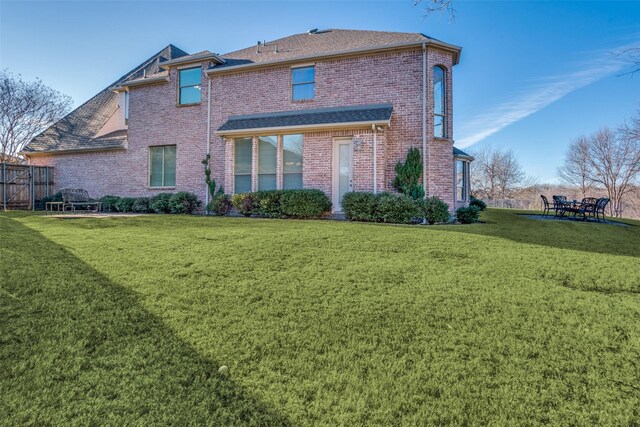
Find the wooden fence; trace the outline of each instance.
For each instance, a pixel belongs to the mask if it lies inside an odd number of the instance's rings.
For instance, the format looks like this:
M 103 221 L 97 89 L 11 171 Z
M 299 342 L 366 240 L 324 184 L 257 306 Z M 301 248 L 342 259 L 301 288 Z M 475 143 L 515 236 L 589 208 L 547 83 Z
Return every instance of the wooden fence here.
M 53 194 L 54 190 L 54 171 L 53 167 L 21 165 L 16 164 L 0 163 L 0 206 L 5 210 L 11 209 L 34 210 L 38 202 L 45 197 Z

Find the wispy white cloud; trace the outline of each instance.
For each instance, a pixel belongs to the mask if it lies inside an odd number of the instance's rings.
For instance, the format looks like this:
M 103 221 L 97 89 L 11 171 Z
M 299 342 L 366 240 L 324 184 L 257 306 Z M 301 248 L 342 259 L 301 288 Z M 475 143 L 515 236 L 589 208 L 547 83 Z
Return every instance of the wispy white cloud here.
M 487 112 L 479 115 L 461 126 L 459 131 L 462 137 L 456 139 L 456 145 L 463 149 L 479 142 L 512 124 L 525 118 L 562 98 L 568 94 L 583 87 L 587 86 L 603 78 L 622 71 L 630 65 L 625 53 L 634 48 L 639 48 L 640 44 L 637 42 L 629 44 L 604 52 L 602 51 L 591 55 L 592 59 L 582 64 L 578 70 L 539 80 L 532 86 L 524 90 L 512 100 L 501 103 L 492 108 Z

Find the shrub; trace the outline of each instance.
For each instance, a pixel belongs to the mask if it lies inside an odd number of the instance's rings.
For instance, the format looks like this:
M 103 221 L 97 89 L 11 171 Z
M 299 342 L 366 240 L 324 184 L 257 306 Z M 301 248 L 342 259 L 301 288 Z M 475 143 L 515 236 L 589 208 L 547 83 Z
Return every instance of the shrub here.
M 102 207 L 102 211 L 112 212 L 116 212 L 117 210 L 117 203 L 120 199 L 120 197 L 111 195 L 106 195 L 99 199 L 102 204 L 101 209 Z
M 480 209 L 475 206 L 469 206 L 467 207 L 462 207 L 456 210 L 457 219 L 460 223 L 465 224 L 469 224 L 477 222 L 479 218 Z
M 431 225 L 437 223 L 448 222 L 450 218 L 449 207 L 446 203 L 437 197 L 433 196 L 422 201 L 421 203 L 425 219 L 427 223 Z
M 149 205 L 150 209 L 151 209 L 157 213 L 170 213 L 171 211 L 170 204 L 170 200 L 173 194 L 171 193 L 160 193 L 150 199 Z
M 52 195 L 44 197 L 40 200 L 37 203 L 36 209 L 43 210 L 47 209 L 46 208 L 46 203 L 49 202 L 61 202 L 63 201 L 62 194 L 61 192 L 57 192 Z
M 170 197 L 169 201 L 169 205 L 171 213 L 178 214 L 191 214 L 201 205 L 201 201 L 197 197 L 195 194 L 187 192 L 177 192 Z
M 394 188 L 399 192 L 418 200 L 424 198 L 424 189 L 420 182 L 420 178 L 422 175 L 422 162 L 420 152 L 417 148 L 410 148 L 408 151 L 406 160 L 404 163 L 398 162 L 395 167 L 396 175 L 392 183 Z
M 255 207 L 254 198 L 254 193 L 239 193 L 233 195 L 231 200 L 234 207 L 243 215 L 248 217 L 252 215 Z
M 212 213 L 216 215 L 221 216 L 227 215 L 230 211 L 232 206 L 230 197 L 223 193 L 216 193 L 212 198 L 207 207 L 208 212 Z
M 147 197 L 141 197 L 135 199 L 132 205 L 131 210 L 136 213 L 148 213 L 153 210 L 151 210 L 149 205 L 151 200 Z
M 325 193 L 319 190 L 311 189 L 302 189 L 300 190 L 289 190 L 283 191 L 280 201 L 281 209 L 283 215 L 296 218 L 311 218 L 318 217 L 331 210 L 332 205 L 329 199 Z
M 406 195 L 399 195 L 387 193 L 381 193 L 378 197 L 378 209 L 384 222 L 393 223 L 411 223 L 414 217 L 421 217 L 422 213 L 419 204 L 419 202 Z
M 471 195 L 469 207 L 470 206 L 474 206 L 477 207 L 480 211 L 484 211 L 485 210 L 487 206 L 485 202 L 472 196 Z
M 378 210 L 378 196 L 369 192 L 349 192 L 344 195 L 341 203 L 342 209 L 347 219 L 357 221 L 380 221 L 381 219 Z
M 254 213 L 271 217 L 283 217 L 281 206 L 281 199 L 284 192 L 281 190 L 266 190 L 264 191 L 260 191 L 253 193 L 254 197 Z
M 118 212 L 124 212 L 122 213 L 130 212 L 132 211 L 132 207 L 135 200 L 134 198 L 128 197 L 122 197 L 116 202 L 115 206 Z

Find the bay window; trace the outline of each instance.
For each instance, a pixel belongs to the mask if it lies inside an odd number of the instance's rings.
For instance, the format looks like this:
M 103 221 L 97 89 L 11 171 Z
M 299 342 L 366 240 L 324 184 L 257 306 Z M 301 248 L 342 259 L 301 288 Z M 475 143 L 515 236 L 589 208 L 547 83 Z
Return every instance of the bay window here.
M 235 193 L 252 192 L 252 172 L 253 150 L 252 138 L 239 138 L 235 140 L 234 157 L 234 189 Z
M 258 190 L 273 190 L 277 188 L 276 178 L 277 174 L 277 136 L 268 136 L 266 137 L 259 137 L 258 144 Z

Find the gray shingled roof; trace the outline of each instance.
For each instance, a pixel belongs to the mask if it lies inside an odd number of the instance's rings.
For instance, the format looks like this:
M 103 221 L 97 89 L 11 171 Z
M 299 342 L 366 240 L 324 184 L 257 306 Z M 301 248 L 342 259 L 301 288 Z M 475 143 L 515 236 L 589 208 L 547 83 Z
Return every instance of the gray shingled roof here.
M 368 123 L 386 121 L 390 120 L 393 108 L 391 104 L 371 104 L 366 105 L 343 107 L 278 112 L 261 114 L 232 116 L 219 128 L 218 132 L 259 129 L 317 125 L 353 123 Z
M 378 31 L 331 29 L 319 31 L 313 34 L 305 33 L 298 34 L 267 42 L 258 47 L 254 46 L 222 55 L 225 60 L 225 64 L 215 66 L 216 69 L 226 67 L 253 63 L 283 60 L 316 55 L 334 53 L 357 49 L 363 49 L 387 46 L 401 43 L 424 42 L 435 40 L 419 33 L 386 32 Z
M 453 153 L 454 157 L 464 157 L 468 158 L 473 159 L 473 156 L 459 149 L 454 146 L 453 149 Z
M 117 131 L 98 138 L 94 137 L 118 107 L 118 95 L 112 92 L 112 87 L 125 81 L 139 79 L 143 74 L 152 75 L 163 71 L 159 66 L 160 62 L 187 55 L 187 53 L 172 45 L 169 45 L 151 57 L 83 104 L 71 112 L 59 121 L 34 138 L 22 151 L 26 154 L 40 152 L 78 150 L 90 150 L 111 149 L 124 147 L 127 141 L 127 131 Z

